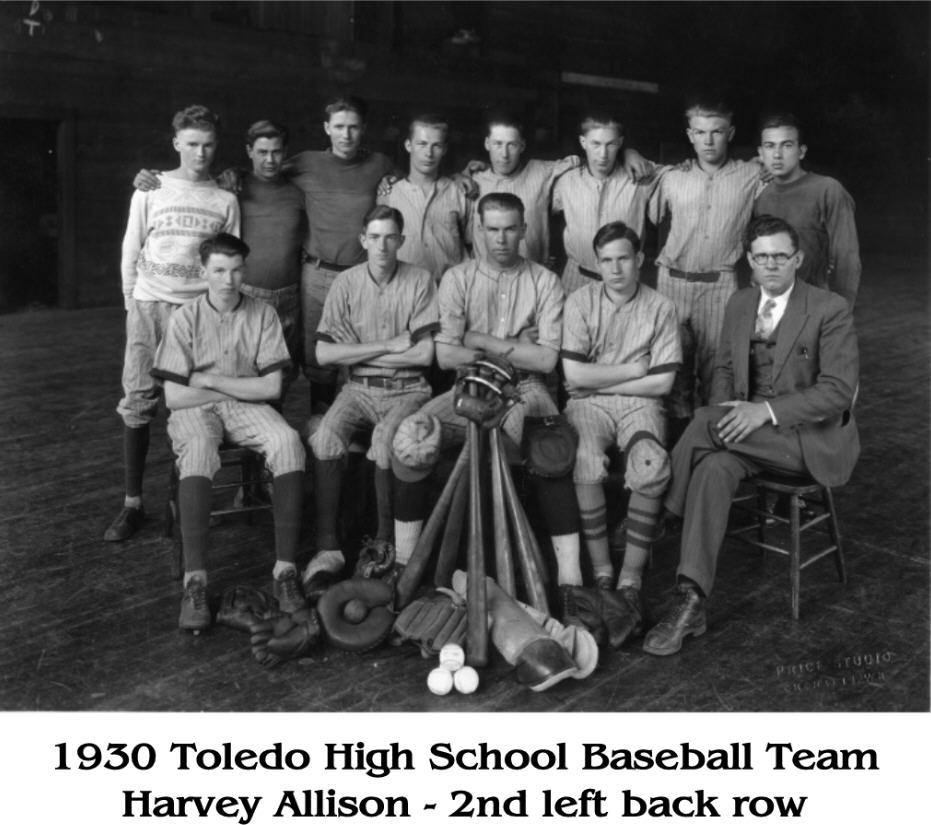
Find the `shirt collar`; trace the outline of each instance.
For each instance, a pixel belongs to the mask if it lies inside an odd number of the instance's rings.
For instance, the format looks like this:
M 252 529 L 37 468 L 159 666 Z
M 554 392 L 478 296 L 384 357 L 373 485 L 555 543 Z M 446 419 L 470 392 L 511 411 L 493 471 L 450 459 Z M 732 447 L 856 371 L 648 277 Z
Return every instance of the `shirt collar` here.
M 220 310 L 211 303 L 209 292 L 204 293 L 206 301 L 212 310 L 219 315 L 223 314 L 221 310 Z M 234 312 L 238 310 L 242 304 L 245 297 L 243 293 L 240 293 L 236 304 L 230 312 Z
M 784 310 L 795 287 L 795 281 L 783 294 L 776 296 L 768 296 L 761 286 L 760 291 L 760 297 L 757 309 L 758 315 L 766 301 L 770 299 L 774 301 L 774 310 L 778 310 L 780 313 Z

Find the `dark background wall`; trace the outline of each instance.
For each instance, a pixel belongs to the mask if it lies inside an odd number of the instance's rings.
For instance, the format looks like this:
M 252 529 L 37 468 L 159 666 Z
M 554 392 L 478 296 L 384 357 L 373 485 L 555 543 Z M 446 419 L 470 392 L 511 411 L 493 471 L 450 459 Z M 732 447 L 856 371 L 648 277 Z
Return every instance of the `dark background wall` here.
M 480 111 L 499 102 L 518 108 L 532 125 L 533 151 L 544 157 L 575 151 L 575 119 L 587 104 L 611 105 L 626 120 L 631 142 L 650 158 L 668 160 L 687 155 L 681 112 L 684 97 L 700 89 L 717 89 L 737 107 L 737 153 L 750 154 L 757 143 L 752 125 L 762 110 L 776 104 L 799 112 L 808 123 L 809 167 L 841 178 L 857 200 L 862 245 L 867 249 L 926 251 L 928 226 L 929 5 L 922 3 L 759 3 L 125 2 L 121 3 L 7 2 L 0 4 L 0 139 L 5 169 L 0 171 L 0 312 L 34 303 L 77 307 L 119 303 L 119 248 L 135 169 L 173 165 L 169 124 L 174 110 L 193 102 L 205 103 L 224 119 L 218 168 L 243 160 L 240 136 L 249 122 L 263 116 L 283 120 L 293 128 L 292 149 L 325 148 L 319 108 L 336 89 L 357 92 L 371 101 L 369 142 L 401 160 L 404 121 L 413 110 L 445 110 L 455 121 L 450 169 L 481 153 Z M 586 86 L 567 82 L 563 73 L 587 75 Z

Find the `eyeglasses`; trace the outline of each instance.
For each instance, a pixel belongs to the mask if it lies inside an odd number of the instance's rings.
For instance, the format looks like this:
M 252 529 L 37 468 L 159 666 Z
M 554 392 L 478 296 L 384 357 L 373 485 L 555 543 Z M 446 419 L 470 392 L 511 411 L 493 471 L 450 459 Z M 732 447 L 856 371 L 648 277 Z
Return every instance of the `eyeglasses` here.
M 773 254 L 765 253 L 759 253 L 751 255 L 752 262 L 759 266 L 764 266 L 771 261 L 776 265 L 781 267 L 787 264 L 797 253 L 788 254 L 784 253 L 777 253 Z

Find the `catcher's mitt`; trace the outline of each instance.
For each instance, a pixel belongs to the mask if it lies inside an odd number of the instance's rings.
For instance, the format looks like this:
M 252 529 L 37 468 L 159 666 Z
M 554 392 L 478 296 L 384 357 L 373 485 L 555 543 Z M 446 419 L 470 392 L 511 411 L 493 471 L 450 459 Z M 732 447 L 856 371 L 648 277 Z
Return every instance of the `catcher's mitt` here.
M 324 593 L 317 605 L 327 638 L 335 647 L 354 652 L 363 652 L 378 646 L 390 633 L 395 616 L 390 607 L 393 601 L 394 591 L 390 585 L 379 579 L 352 578 L 338 583 Z
M 465 600 L 457 592 L 444 588 L 437 588 L 433 594 L 416 599 L 403 609 L 395 621 L 393 632 L 398 644 L 408 639 L 420 646 L 422 657 L 427 658 L 437 655 L 444 645 L 450 643 L 463 644 L 467 629 L 467 613 Z
M 506 359 L 491 355 L 484 355 L 458 370 L 454 394 L 454 409 L 456 413 L 489 429 L 497 425 L 509 409 L 519 402 L 519 394 L 516 389 L 516 373 L 513 367 Z
M 278 618 L 282 614 L 275 599 L 263 591 L 256 588 L 243 585 L 228 587 L 222 594 L 221 603 L 217 616 L 217 623 L 244 632 L 250 632 L 253 625 L 261 621 Z
M 387 540 L 368 537 L 364 537 L 358 560 L 355 569 L 354 576 L 361 578 L 383 578 L 389 573 L 393 572 L 395 557 L 395 549 L 393 544 Z
M 285 614 L 276 619 L 256 622 L 251 626 L 251 645 L 254 658 L 265 667 L 274 667 L 287 659 L 298 658 L 306 654 L 319 641 L 321 633 L 320 622 L 316 612 L 313 608 L 307 607 L 290 614 Z

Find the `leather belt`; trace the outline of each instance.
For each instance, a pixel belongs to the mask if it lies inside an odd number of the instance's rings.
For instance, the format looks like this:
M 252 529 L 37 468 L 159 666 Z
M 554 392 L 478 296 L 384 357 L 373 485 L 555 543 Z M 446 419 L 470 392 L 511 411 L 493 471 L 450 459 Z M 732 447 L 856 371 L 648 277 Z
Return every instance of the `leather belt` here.
M 578 266 L 579 272 L 584 276 L 591 279 L 596 280 L 602 280 L 602 276 L 597 272 L 593 271 L 581 266 Z
M 694 282 L 715 283 L 720 279 L 721 271 L 699 272 L 687 272 L 676 269 L 670 268 L 668 270 L 670 276 L 676 278 L 685 280 L 688 282 Z
M 341 272 L 350 268 L 354 264 L 345 265 L 332 263 L 311 255 L 302 250 L 302 263 L 309 263 L 319 268 L 336 272 Z
M 420 383 L 424 380 L 422 376 L 415 376 L 395 378 L 384 376 L 364 376 L 350 375 L 349 380 L 354 383 L 360 384 L 368 388 L 393 389 L 401 389 L 411 387 Z

